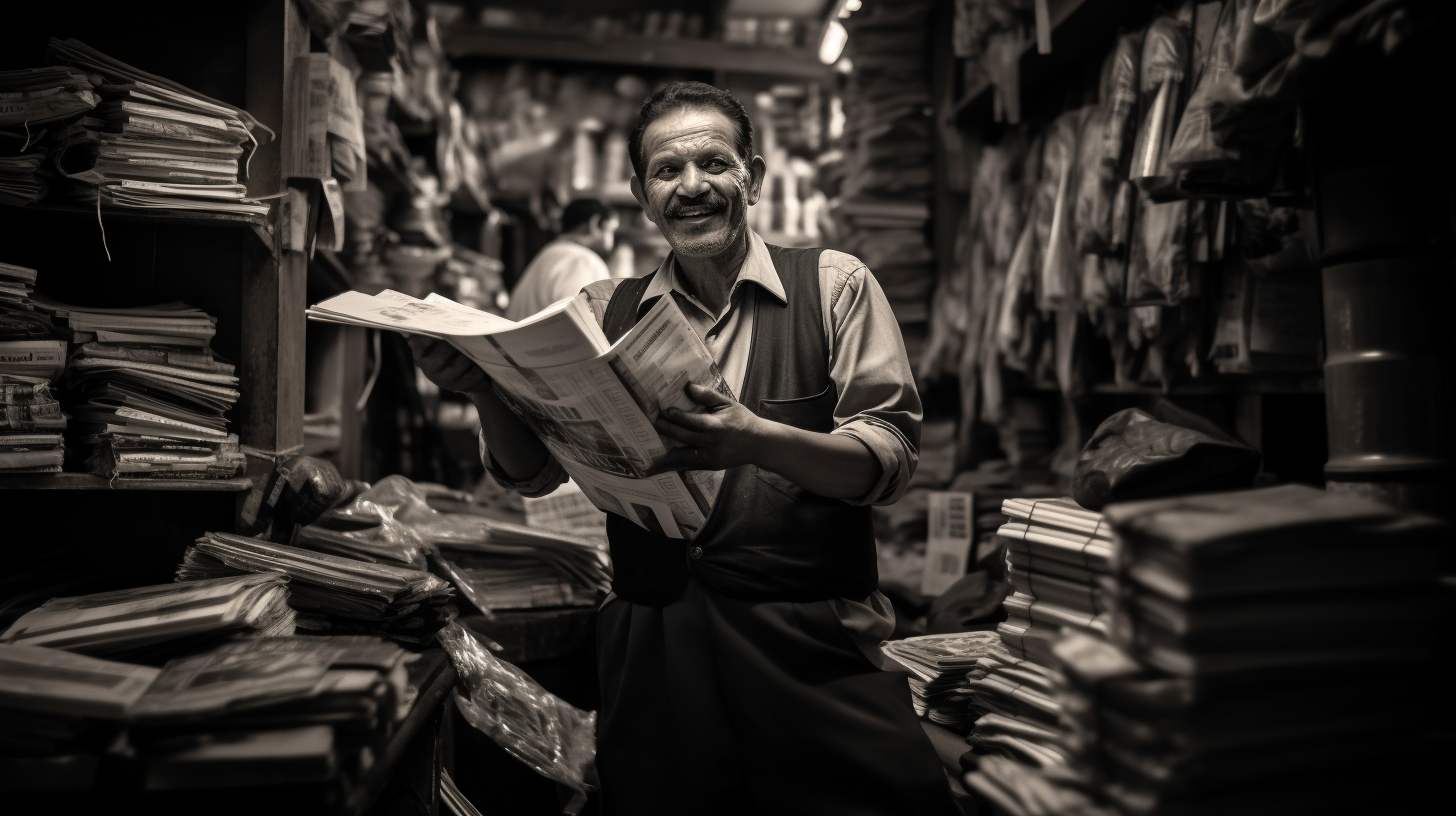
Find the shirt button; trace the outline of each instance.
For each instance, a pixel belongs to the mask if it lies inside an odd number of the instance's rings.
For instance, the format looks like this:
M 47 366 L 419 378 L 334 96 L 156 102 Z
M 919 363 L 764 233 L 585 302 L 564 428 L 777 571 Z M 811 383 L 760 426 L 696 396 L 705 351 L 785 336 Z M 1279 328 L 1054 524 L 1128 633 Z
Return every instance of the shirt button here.
M 701 558 L 703 551 L 701 547 L 695 546 L 689 550 L 689 557 L 695 560 Z

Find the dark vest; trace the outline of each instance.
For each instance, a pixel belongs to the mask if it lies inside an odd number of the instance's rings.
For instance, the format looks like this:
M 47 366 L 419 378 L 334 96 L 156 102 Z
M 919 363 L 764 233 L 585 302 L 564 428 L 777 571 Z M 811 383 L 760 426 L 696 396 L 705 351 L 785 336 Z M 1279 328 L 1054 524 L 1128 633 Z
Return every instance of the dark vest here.
M 673 602 L 691 579 L 730 595 L 754 600 L 806 602 L 840 598 L 863 599 L 878 587 L 877 563 L 870 509 L 810 493 L 777 474 L 747 464 L 727 471 L 714 508 L 698 536 L 689 542 L 649 531 L 615 514 L 608 514 L 607 527 L 614 568 L 613 591 L 624 600 L 657 608 Z M 833 430 L 837 394 L 830 378 L 818 273 L 820 250 L 767 247 L 786 292 L 787 304 L 761 294 L 755 300 L 752 339 L 740 402 L 761 417 L 806 430 L 826 433 Z M 634 326 L 650 276 L 620 283 L 606 309 L 603 330 L 613 343 Z

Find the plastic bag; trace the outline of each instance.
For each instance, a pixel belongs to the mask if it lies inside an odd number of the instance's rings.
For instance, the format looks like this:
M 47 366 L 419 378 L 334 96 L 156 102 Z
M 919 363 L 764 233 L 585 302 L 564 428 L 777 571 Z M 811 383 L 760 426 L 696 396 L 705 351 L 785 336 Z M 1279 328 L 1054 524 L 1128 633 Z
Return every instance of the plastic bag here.
M 1074 212 L 1078 198 L 1077 181 L 1078 140 L 1081 135 L 1086 109 L 1065 112 L 1055 121 L 1047 140 L 1043 171 L 1045 179 L 1043 189 L 1048 196 L 1039 203 L 1042 208 L 1037 227 L 1042 249 L 1037 302 L 1040 310 L 1049 311 L 1077 300 L 1079 295 L 1080 272 L 1074 228 Z
M 279 475 L 287 482 L 278 501 L 278 511 L 299 525 L 312 524 L 337 503 L 343 500 L 348 493 L 348 485 L 331 462 L 305 455 L 279 467 Z
M 1113 502 L 1251 487 L 1260 470 L 1262 456 L 1258 451 L 1209 420 L 1161 399 L 1151 415 L 1137 408 L 1117 412 L 1101 424 L 1084 447 L 1072 477 L 1071 497 L 1084 508 L 1099 510 Z
M 418 517 L 436 512 L 427 506 L 415 487 L 405 476 L 389 476 L 345 503 L 327 511 L 312 524 L 299 528 L 292 541 L 296 546 L 373 563 L 390 564 L 423 570 L 427 568 L 423 538 L 413 528 L 410 516 Z
M 563 811 L 575 815 L 586 802 L 586 793 L 594 789 L 596 713 L 577 709 L 546 690 L 517 667 L 492 655 L 476 638 L 458 624 L 449 624 L 437 637 L 450 656 L 465 694 L 458 690 L 453 694 L 458 710 L 467 721 L 537 773 L 576 792 Z
M 1144 190 L 1159 191 L 1172 185 L 1172 173 L 1167 164 L 1167 154 L 1183 105 L 1183 84 L 1189 68 L 1190 47 L 1188 26 L 1171 16 L 1162 13 L 1152 22 L 1145 37 L 1140 65 L 1139 89 L 1143 108 L 1147 111 L 1136 137 L 1129 177 Z

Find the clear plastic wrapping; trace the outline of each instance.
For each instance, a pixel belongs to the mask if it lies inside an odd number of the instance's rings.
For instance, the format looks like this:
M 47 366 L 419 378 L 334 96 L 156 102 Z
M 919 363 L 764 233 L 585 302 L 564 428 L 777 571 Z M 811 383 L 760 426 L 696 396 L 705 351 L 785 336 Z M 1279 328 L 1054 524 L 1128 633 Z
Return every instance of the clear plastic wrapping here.
M 588 791 L 594 790 L 596 713 L 578 709 L 547 691 L 517 667 L 492 655 L 481 642 L 458 624 L 451 624 L 439 633 L 439 640 L 450 656 L 463 688 L 453 695 L 459 711 L 467 721 L 537 773 L 577 792 L 566 808 L 567 813 L 579 812 Z
M 431 518 L 436 513 L 427 506 L 419 490 L 406 478 L 398 475 L 388 477 L 346 502 L 324 513 L 313 523 L 298 530 L 293 543 L 299 546 L 372 563 L 390 564 L 415 569 L 425 569 L 424 539 L 414 529 L 413 518 Z

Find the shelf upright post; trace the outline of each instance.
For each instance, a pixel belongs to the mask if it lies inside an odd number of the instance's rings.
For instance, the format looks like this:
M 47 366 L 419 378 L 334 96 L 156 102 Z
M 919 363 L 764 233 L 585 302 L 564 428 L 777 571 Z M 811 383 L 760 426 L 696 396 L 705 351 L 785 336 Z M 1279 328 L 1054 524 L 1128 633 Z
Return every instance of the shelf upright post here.
M 276 456 L 301 448 L 304 403 L 305 323 L 307 257 L 301 252 L 281 248 L 281 207 L 274 206 L 271 217 L 271 252 L 258 252 L 240 281 L 243 320 L 239 366 L 242 396 L 238 406 L 238 428 L 242 444 L 249 449 L 249 474 L 263 487 Z M 309 30 L 296 0 L 263 0 L 248 5 L 246 108 L 276 135 L 251 157 L 247 183 L 250 197 L 268 197 L 286 189 L 283 160 L 289 135 L 295 130 L 288 94 L 296 59 L 309 53 Z

